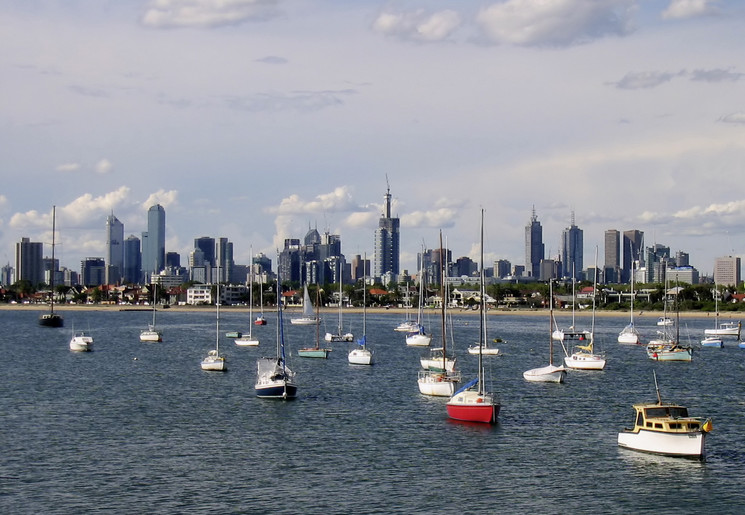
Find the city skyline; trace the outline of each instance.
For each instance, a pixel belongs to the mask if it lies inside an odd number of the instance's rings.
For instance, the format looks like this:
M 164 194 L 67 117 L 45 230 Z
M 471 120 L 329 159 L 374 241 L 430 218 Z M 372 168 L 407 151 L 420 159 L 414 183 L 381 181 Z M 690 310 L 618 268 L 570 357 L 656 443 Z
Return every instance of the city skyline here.
M 186 257 L 196 236 L 227 237 L 234 245 L 236 262 L 247 263 L 250 247 L 273 258 L 287 237 L 299 237 L 309 223 L 343 238 L 345 255 L 373 255 L 375 230 L 384 207 L 382 196 L 389 178 L 393 216 L 400 219 L 400 269 L 413 272 L 422 244 L 436 248 L 440 229 L 457 256 L 478 257 L 478 213 L 485 208 L 485 259 L 524 264 L 524 229 L 534 205 L 543 228 L 546 257 L 556 257 L 572 213 L 583 232 L 585 255 L 604 243 L 605 230 L 643 230 L 647 247 L 657 242 L 689 254 L 692 265 L 710 276 L 716 257 L 745 254 L 745 107 L 742 103 L 745 4 L 736 1 L 616 0 L 495 0 L 477 4 L 458 2 L 285 2 L 171 0 L 110 3 L 73 0 L 66 2 L 7 2 L 0 6 L 0 40 L 8 51 L 0 55 L 2 116 L 0 166 L 6 179 L 0 195 L 0 261 L 13 263 L 13 247 L 22 238 L 51 243 L 51 207 L 58 206 L 59 262 L 75 268 L 86 257 L 106 256 L 103 222 L 112 211 L 125 225 L 125 238 L 147 231 L 147 208 L 160 203 L 168 213 L 165 248 Z

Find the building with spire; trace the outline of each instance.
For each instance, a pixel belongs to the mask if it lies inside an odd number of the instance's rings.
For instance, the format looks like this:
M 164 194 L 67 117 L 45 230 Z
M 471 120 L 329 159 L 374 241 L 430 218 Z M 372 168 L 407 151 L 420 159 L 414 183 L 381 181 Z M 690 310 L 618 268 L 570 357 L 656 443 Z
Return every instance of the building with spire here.
M 105 284 L 117 284 L 121 282 L 124 274 L 124 224 L 117 219 L 112 212 L 106 219 L 106 253 Z
M 537 218 L 534 206 L 533 208 L 531 218 L 525 229 L 525 268 L 526 274 L 537 279 L 540 277 L 540 270 L 541 262 L 544 258 L 545 254 L 545 250 L 542 238 L 542 227 Z
M 375 233 L 373 271 L 373 276 L 378 279 L 388 276 L 394 281 L 400 273 L 400 220 L 391 216 L 391 199 L 390 188 L 388 185 L 384 200 L 384 204 L 382 216 L 379 220 L 379 225 Z

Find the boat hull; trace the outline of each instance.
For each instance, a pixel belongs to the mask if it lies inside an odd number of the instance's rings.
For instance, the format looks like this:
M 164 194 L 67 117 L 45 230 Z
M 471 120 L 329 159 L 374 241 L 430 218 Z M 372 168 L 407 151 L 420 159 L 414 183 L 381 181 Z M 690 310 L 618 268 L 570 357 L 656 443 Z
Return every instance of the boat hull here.
M 479 394 L 478 392 L 466 390 L 457 394 L 447 402 L 446 408 L 448 416 L 452 419 L 461 421 L 487 423 L 495 424 L 500 410 L 500 405 L 490 394 Z
M 311 318 L 304 317 L 300 318 L 291 318 L 290 322 L 294 325 L 316 325 L 318 321 L 316 318 Z
M 261 318 L 257 318 L 254 322 L 255 325 L 266 325 L 267 323 L 267 321 L 263 318 L 259 317 Z
M 237 346 L 259 346 L 259 340 L 249 335 L 249 336 L 240 337 L 235 339 L 234 342 Z
M 222 372 L 227 371 L 227 366 L 225 358 L 221 356 L 207 356 L 201 363 L 201 369 L 205 371 L 218 371 Z
M 548 382 L 563 383 L 566 375 L 566 369 L 562 367 L 558 367 L 553 365 L 547 365 L 549 366 L 529 370 L 523 373 L 524 379 L 531 382 Z
M 70 350 L 74 352 L 87 352 L 92 350 L 93 338 L 89 336 L 76 336 L 71 339 L 69 346 Z
M 298 356 L 308 358 L 317 358 L 326 359 L 331 349 L 317 348 L 308 348 L 304 349 L 298 349 Z
M 606 364 L 606 360 L 601 356 L 593 354 L 581 353 L 575 353 L 564 358 L 565 365 L 569 368 L 584 370 L 603 370 Z
M 367 349 L 355 349 L 350 352 L 348 356 L 348 360 L 350 364 L 359 365 L 371 365 L 373 356 L 371 351 Z
M 454 394 L 456 382 L 448 377 L 446 373 L 428 373 L 424 372 L 419 374 L 418 383 L 419 390 L 421 394 L 431 396 L 450 397 Z
M 639 335 L 634 328 L 626 328 L 620 332 L 617 340 L 619 344 L 638 345 L 641 343 Z
M 140 337 L 140 342 L 162 342 L 162 334 L 158 331 L 150 330 L 146 330 L 141 332 Z
M 431 342 L 431 337 L 428 335 L 418 333 L 416 334 L 406 336 L 406 346 L 412 346 L 425 347 L 429 346 Z
M 688 348 L 677 348 L 673 349 L 665 348 L 660 349 L 656 348 L 647 348 L 647 354 L 649 358 L 658 361 L 692 361 L 692 349 Z
M 706 433 L 701 431 L 684 433 L 668 433 L 641 429 L 637 432 L 627 431 L 618 433 L 618 446 L 638 451 L 669 456 L 675 456 L 701 458 L 705 456 L 705 445 Z
M 293 383 L 284 381 L 277 381 L 269 383 L 255 386 L 255 390 L 256 396 L 260 398 L 288 400 L 296 398 L 297 394 L 297 385 Z
M 472 346 L 468 348 L 468 353 L 473 355 L 477 355 L 480 353 L 483 355 L 499 355 L 499 349 L 492 347 L 482 347 L 480 351 L 477 344 L 476 346 Z
M 715 337 L 710 336 L 701 341 L 701 347 L 718 348 L 723 348 L 723 341 L 721 338 Z
M 39 325 L 45 327 L 51 327 L 56 328 L 63 327 L 64 323 L 64 319 L 59 315 L 55 313 L 48 313 L 43 315 L 39 319 Z
M 327 333 L 324 337 L 325 341 L 334 343 L 345 342 L 354 342 L 354 337 L 351 333 L 347 333 L 342 335 L 336 334 Z

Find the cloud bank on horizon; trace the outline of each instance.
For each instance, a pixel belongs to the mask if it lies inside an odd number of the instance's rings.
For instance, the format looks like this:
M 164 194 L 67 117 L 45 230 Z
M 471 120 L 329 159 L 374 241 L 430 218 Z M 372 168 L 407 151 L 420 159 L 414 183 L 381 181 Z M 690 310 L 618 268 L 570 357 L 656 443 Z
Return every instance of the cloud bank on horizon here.
M 487 209 L 487 258 L 524 263 L 524 228 L 535 205 L 549 257 L 558 255 L 561 233 L 573 216 L 584 233 L 587 257 L 609 229 L 644 231 L 647 244 L 658 242 L 689 253 L 694 266 L 709 274 L 716 256 L 744 253 L 745 221 L 745 108 L 742 98 L 745 5 L 733 0 L 510 0 L 474 4 L 444 0 L 367 1 L 342 4 L 320 0 L 148 0 L 103 6 L 88 0 L 39 4 L 13 2 L 0 6 L 0 40 L 9 51 L 0 56 L 2 109 L 0 166 L 6 178 L 0 197 L 0 246 L 11 263 L 15 244 L 23 236 L 48 243 L 51 236 L 51 206 L 56 204 L 62 264 L 75 269 L 83 257 L 105 255 L 105 218 L 113 212 L 125 225 L 126 235 L 145 231 L 147 207 L 158 202 L 167 209 L 167 250 L 187 255 L 196 236 L 225 236 L 235 243 L 236 259 L 247 263 L 249 248 L 272 257 L 287 237 L 302 238 L 310 226 L 341 235 L 345 254 L 372 254 L 373 238 L 389 178 L 395 214 L 402 219 L 402 267 L 413 270 L 422 243 L 433 248 L 442 229 L 454 254 L 476 258 L 478 210 Z

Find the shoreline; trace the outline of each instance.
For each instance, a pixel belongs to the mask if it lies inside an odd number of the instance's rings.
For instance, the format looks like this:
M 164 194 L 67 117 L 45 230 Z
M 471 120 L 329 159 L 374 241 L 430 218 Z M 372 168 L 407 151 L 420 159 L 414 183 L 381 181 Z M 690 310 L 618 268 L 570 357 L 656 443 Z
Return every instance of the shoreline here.
M 55 311 L 60 313 L 84 310 L 95 311 L 149 312 L 153 309 L 148 306 L 97 305 L 55 305 Z M 541 316 L 545 317 L 549 311 L 545 309 L 492 309 L 487 312 L 487 316 Z M 14 304 L 0 303 L 0 310 L 15 311 L 47 311 L 50 306 L 42 304 Z M 178 312 L 210 312 L 214 310 L 214 306 L 171 306 L 167 308 L 157 308 L 159 312 L 169 311 Z M 367 307 L 367 314 L 387 314 L 405 316 L 408 311 L 404 308 Z M 634 313 L 634 319 L 657 319 L 665 314 L 661 311 L 640 311 Z M 629 318 L 629 311 L 607 311 L 599 310 L 594 314 L 598 317 L 606 317 Z M 713 316 L 715 312 L 693 311 L 679 313 L 680 318 L 708 318 Z M 735 312 L 722 314 L 720 311 L 720 319 L 725 320 L 745 318 L 745 313 Z M 453 314 L 478 316 L 478 311 L 457 308 L 448 311 Z M 247 312 L 248 308 L 244 306 L 221 306 L 221 311 Z M 337 307 L 326 307 L 320 309 L 320 313 L 326 316 L 335 315 L 339 312 Z M 591 310 L 581 310 L 574 313 L 575 318 L 589 318 L 593 315 Z M 554 315 L 558 320 L 572 315 L 571 311 L 555 310 Z M 344 314 L 361 314 L 363 310 L 358 307 L 344 308 Z M 302 313 L 302 307 L 292 307 L 285 310 L 287 314 Z M 425 308 L 424 313 L 439 313 L 439 309 L 431 308 Z M 264 311 L 269 314 L 273 313 L 275 309 L 271 308 Z M 678 316 L 674 314 L 667 314 L 671 317 Z

